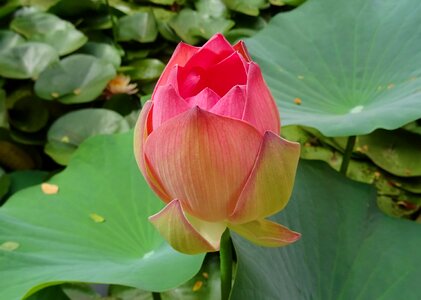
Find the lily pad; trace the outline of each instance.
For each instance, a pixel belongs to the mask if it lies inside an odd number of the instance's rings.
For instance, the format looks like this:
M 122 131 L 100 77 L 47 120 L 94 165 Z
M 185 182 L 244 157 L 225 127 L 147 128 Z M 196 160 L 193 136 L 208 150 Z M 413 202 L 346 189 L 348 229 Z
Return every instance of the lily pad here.
M 0 53 L 0 76 L 17 79 L 27 79 L 29 78 L 36 79 L 41 72 L 50 64 L 58 60 L 57 52 L 50 46 L 46 44 L 35 42 L 27 42 L 8 49 Z
M 25 42 L 24 38 L 18 34 L 12 31 L 8 30 L 0 30 L 0 52 L 1 52 Z
M 128 41 L 132 40 L 137 41 L 143 43 L 149 42 L 153 42 L 157 38 L 158 32 L 157 26 L 154 15 L 151 10 L 144 12 L 139 12 L 129 15 L 123 17 L 118 20 L 117 27 L 117 36 L 119 41 Z
M 357 143 L 362 152 L 372 159 L 375 164 L 392 174 L 404 177 L 408 177 L 421 176 L 421 136 L 417 134 L 400 129 L 394 131 L 390 131 L 379 129 L 368 135 L 358 137 Z
M 29 14 L 18 16 L 11 22 L 10 27 L 17 32 L 23 35 L 30 40 L 36 41 L 48 44 L 55 48 L 60 55 L 68 54 L 79 48 L 87 42 L 87 37 L 81 32 L 75 28 L 73 24 L 67 21 L 63 20 L 52 14 L 41 12 Z
M 343 136 L 367 134 L 378 128 L 395 129 L 421 117 L 421 65 L 414 62 L 421 61 L 421 2 L 417 0 L 354 0 L 309 0 L 293 11 L 276 15 L 267 27 L 246 42 L 251 54 L 261 66 L 266 80 L 281 110 L 283 125 L 303 125 L 316 128 L 327 136 Z
M 231 300 L 253 299 L 257 300 L 276 299 L 313 299 L 317 300 L 374 299 L 392 300 L 399 299 L 417 299 L 419 282 L 421 274 L 421 262 L 418 258 L 421 245 L 421 225 L 414 222 L 388 217 L 378 210 L 375 201 L 376 197 L 374 189 L 367 185 L 350 181 L 320 162 L 301 161 L 298 171 L 293 195 L 286 209 L 272 219 L 302 233 L 301 240 L 289 246 L 271 249 L 255 246 L 235 234 L 233 238 L 238 260 L 238 269 Z
M 83 53 L 90 54 L 98 58 L 103 60 L 108 63 L 112 64 L 115 68 L 119 67 L 121 63 L 121 59 L 119 51 L 116 48 L 109 44 L 104 43 L 92 42 L 87 42 L 78 52 Z
M 160 210 L 164 205 L 149 188 L 139 171 L 132 152 L 133 133 L 112 136 L 99 136 L 91 139 L 82 145 L 66 170 L 52 178 L 49 183 L 58 187 L 58 193 L 46 195 L 38 185 L 14 194 L 0 210 L 0 245 L 8 242 L 16 247 L 1 247 L 0 252 L 0 294 L 2 299 L 20 299 L 31 294 L 44 287 L 64 282 L 84 282 L 116 284 L 130 286 L 146 290 L 161 291 L 173 288 L 188 280 L 199 270 L 204 256 L 184 255 L 173 250 L 160 236 L 146 218 Z M 96 223 L 89 216 L 94 213 L 105 218 L 104 222 Z
M 16 128 L 22 131 L 27 132 L 34 132 L 38 131 L 44 127 L 47 123 L 49 118 L 49 111 L 45 105 L 45 101 L 39 99 L 33 95 L 21 98 L 17 101 L 9 111 L 9 120 L 12 125 Z
M 48 100 L 52 100 L 56 99 L 61 102 L 66 104 L 77 103 L 90 102 L 100 95 L 108 83 L 115 75 L 115 68 L 110 64 L 93 56 L 84 54 L 75 54 L 65 58 L 58 63 L 52 65 L 41 74 L 35 85 L 35 92 L 41 98 Z
M 45 147 L 45 152 L 50 156 L 58 163 L 66 166 L 76 150 L 83 141 L 92 136 L 119 133 L 125 132 L 129 130 L 129 125 L 125 119 L 119 114 L 111 110 L 98 108 L 96 109 L 84 109 L 71 112 L 61 117 L 54 122 L 48 131 L 47 138 L 48 141 Z
M 126 67 L 125 73 L 129 75 L 131 79 L 135 80 L 150 81 L 158 79 L 165 67 L 164 63 L 158 59 L 152 58 L 146 58 L 131 62 L 129 66 Z

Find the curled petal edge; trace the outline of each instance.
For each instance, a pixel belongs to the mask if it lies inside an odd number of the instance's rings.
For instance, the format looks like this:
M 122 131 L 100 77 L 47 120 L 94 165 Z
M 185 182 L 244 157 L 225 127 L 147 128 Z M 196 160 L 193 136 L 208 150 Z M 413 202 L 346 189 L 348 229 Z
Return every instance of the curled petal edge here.
M 181 203 L 178 199 L 174 199 L 159 212 L 149 218 L 149 220 L 174 249 L 185 254 L 195 254 L 218 251 L 220 246 L 220 237 L 227 226 L 220 224 L 213 224 L 208 222 L 204 222 L 192 216 L 188 216 L 184 211 Z M 199 231 L 202 228 L 203 232 Z
M 236 206 L 234 210 L 229 218 L 229 222 L 241 224 L 258 219 L 262 219 L 275 213 L 283 209 L 287 204 L 291 195 L 294 186 L 295 176 L 300 154 L 300 144 L 288 141 L 269 131 L 264 134 L 264 136 L 253 168 L 238 198 Z
M 144 105 L 141 111 L 134 130 L 134 153 L 136 161 L 141 172 L 149 185 L 157 194 L 160 198 L 166 202 L 170 202 L 170 198 L 165 190 L 162 185 L 157 178 L 152 172 L 149 166 L 143 151 L 144 144 L 148 136 L 150 131 L 149 129 L 152 125 L 151 118 L 150 116 L 152 112 L 153 105 L 152 101 L 148 100 Z
M 294 242 L 300 239 L 301 235 L 300 233 L 293 231 L 286 227 L 277 223 L 267 220 L 263 219 L 261 220 L 257 220 L 243 224 L 239 224 L 235 225 L 231 224 L 228 224 L 228 227 L 236 233 L 248 240 L 259 246 L 272 247 L 278 247 L 285 246 Z

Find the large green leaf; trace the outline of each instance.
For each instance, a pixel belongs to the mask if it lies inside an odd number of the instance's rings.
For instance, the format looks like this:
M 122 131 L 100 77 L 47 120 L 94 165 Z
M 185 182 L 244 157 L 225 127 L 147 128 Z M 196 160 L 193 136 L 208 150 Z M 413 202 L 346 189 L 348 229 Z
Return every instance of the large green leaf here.
M 76 29 L 72 23 L 63 20 L 52 14 L 40 12 L 17 16 L 10 25 L 12 29 L 20 33 L 31 40 L 46 43 L 55 48 L 60 55 L 68 54 L 79 48 L 87 41 L 87 37 L 81 32 Z
M 293 124 L 312 126 L 328 136 L 340 136 L 366 134 L 377 128 L 395 129 L 409 122 L 421 117 L 421 65 L 415 62 L 421 61 L 421 2 L 417 0 L 353 0 L 309 0 L 297 9 L 287 13 L 281 13 L 272 19 L 269 26 L 247 41 L 248 47 L 252 55 L 261 66 L 267 81 L 281 110 L 282 121 L 284 125 Z
M 20 44 L 14 47 L 11 47 L 0 53 L 0 75 L 8 78 L 23 79 L 27 79 L 29 78 L 36 79 L 41 72 L 49 65 L 53 62 L 58 60 L 57 52 L 50 46 L 46 44 L 35 42 L 28 42 L 26 43 Z
M 233 300 L 240 299 L 264 300 L 271 299 L 314 299 L 318 300 L 371 299 L 393 300 L 398 299 L 418 299 L 419 279 L 421 275 L 421 262 L 418 257 L 421 247 L 421 225 L 414 222 L 392 218 L 381 213 L 376 206 L 374 189 L 369 186 L 346 179 L 321 162 L 301 161 L 292 198 L 286 209 L 278 214 L 272 219 L 302 234 L 301 240 L 292 245 L 281 248 L 272 249 L 254 246 L 238 236 L 233 237 L 238 259 L 237 277 L 233 290 Z
M 110 80 L 115 76 L 115 68 L 110 64 L 93 56 L 84 54 L 75 54 L 65 58 L 58 63 L 52 65 L 41 74 L 35 85 L 35 92 L 41 98 L 48 100 L 52 100 L 56 99 L 65 104 L 89 102 L 93 100 L 100 95 Z
M 121 115 L 111 110 L 99 108 L 90 108 L 73 111 L 57 119 L 51 126 L 47 135 L 47 143 L 45 146 L 45 152 L 50 156 L 58 163 L 66 166 L 72 156 L 82 142 L 92 136 L 118 133 L 129 131 L 129 124 Z
M 99 136 L 91 139 L 82 145 L 66 170 L 50 179 L 50 184 L 57 185 L 59 189 L 57 194 L 45 194 L 39 185 L 24 190 L 14 194 L 0 210 L 0 299 L 17 300 L 43 287 L 67 281 L 76 282 L 110 283 L 131 286 L 147 290 L 163 291 L 175 287 L 191 278 L 200 268 L 204 255 L 193 256 L 180 254 L 171 248 L 148 221 L 147 218 L 161 209 L 164 205 L 149 188 L 139 171 L 133 156 L 132 132 L 120 135 L 110 136 Z

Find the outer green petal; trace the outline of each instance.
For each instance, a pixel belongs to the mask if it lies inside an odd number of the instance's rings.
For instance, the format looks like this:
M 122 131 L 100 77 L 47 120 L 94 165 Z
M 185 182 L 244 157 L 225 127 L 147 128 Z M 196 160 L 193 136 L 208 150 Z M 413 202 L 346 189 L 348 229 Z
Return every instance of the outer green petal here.
M 158 213 L 148 218 L 150 221 L 173 248 L 180 252 L 188 254 L 196 254 L 206 252 L 213 252 L 219 250 L 221 236 L 226 227 L 224 224 L 218 223 L 212 223 L 204 222 L 191 216 L 187 216 L 183 210 L 182 205 L 179 200 L 176 199 L 172 201 L 163 209 Z
M 253 220 L 262 219 L 283 209 L 286 205 L 289 199 L 294 185 L 295 175 L 300 153 L 300 144 L 288 141 L 271 132 L 266 132 L 254 167 L 239 197 L 235 209 L 229 219 L 230 223 L 242 223 L 249 222 Z
M 235 225 L 229 224 L 228 227 L 238 234 L 256 244 L 261 246 L 270 247 L 279 247 L 287 245 L 296 241 L 301 237 L 301 234 L 296 232 L 292 231 L 286 227 L 277 223 L 267 220 L 256 220 L 251 222 L 239 225 Z

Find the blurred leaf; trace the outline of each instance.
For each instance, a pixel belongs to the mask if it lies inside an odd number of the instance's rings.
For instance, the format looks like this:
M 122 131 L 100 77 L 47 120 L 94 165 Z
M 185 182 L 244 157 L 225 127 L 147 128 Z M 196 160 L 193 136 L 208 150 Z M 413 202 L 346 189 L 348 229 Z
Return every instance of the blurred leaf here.
M 166 9 L 158 8 L 153 8 L 153 12 L 157 23 L 157 27 L 160 34 L 167 40 L 174 42 L 179 42 L 180 38 L 176 35 L 173 29 L 171 28 L 170 23 L 171 19 L 175 17 L 177 13 Z
M 16 10 L 20 5 L 19 0 L 6 0 L 4 5 L 1 5 L 0 8 L 0 19 L 10 14 Z
M 413 122 L 409 123 L 402 127 L 404 129 L 413 133 L 415 133 L 421 135 L 421 126 L 418 120 Z
M 108 63 L 112 64 L 115 68 L 119 67 L 121 63 L 121 58 L 119 52 L 116 48 L 111 45 L 104 43 L 92 42 L 88 42 L 77 52 L 88 54 L 90 54 L 98 58 L 103 60 Z
M 140 108 L 140 102 L 137 96 L 130 95 L 124 94 L 118 94 L 114 95 L 104 103 L 103 108 L 115 111 L 116 112 L 123 116 L 129 115 L 132 111 L 141 109 Z
M 101 299 L 99 295 L 94 291 L 92 289 L 88 284 L 76 283 L 69 283 L 61 285 L 61 288 L 64 294 L 71 300 L 97 300 Z
M 421 60 L 421 36 L 420 32 L 421 16 L 421 1 L 415 0 L 354 0 L 309 0 L 303 5 L 287 13 L 281 13 L 273 18 L 267 27 L 246 41 L 251 54 L 261 66 L 266 80 L 282 112 L 283 125 L 303 125 L 316 128 L 326 136 L 343 136 L 367 134 L 378 128 L 395 129 L 421 117 L 421 65 L 413 62 Z
M 178 35 L 186 42 L 190 44 L 197 44 L 201 39 L 207 39 L 211 38 L 214 34 L 219 32 L 223 33 L 227 32 L 230 28 L 234 26 L 234 21 L 223 18 L 214 18 L 207 14 L 207 13 L 195 11 L 189 8 L 183 8 L 169 23 L 170 25 Z
M 3 299 L 20 299 L 44 287 L 64 282 L 97 282 L 131 286 L 146 290 L 162 291 L 176 287 L 193 276 L 200 268 L 204 255 L 185 255 L 177 252 L 170 247 L 148 221 L 147 217 L 162 209 L 163 204 L 151 190 L 140 173 L 133 155 L 133 132 L 114 136 L 102 136 L 93 138 L 83 144 L 65 171 L 53 177 L 49 183 L 59 186 L 58 193 L 49 195 L 43 193 L 40 186 L 31 187 L 13 195 L 0 210 L 0 241 L 12 241 L 19 246 L 12 251 L 1 251 L 0 262 L 0 292 Z M 105 218 L 103 223 L 95 223 L 89 216 L 95 213 Z
M 48 110 L 45 105 L 45 102 L 39 99 L 32 95 L 32 96 L 22 98 L 14 104 L 12 109 L 9 110 L 9 122 L 16 128 L 22 131 L 27 132 L 34 132 L 38 131 L 42 128 L 47 124 L 49 118 L 49 114 Z
M 129 68 L 126 69 L 125 73 L 130 76 L 131 80 L 135 80 L 150 81 L 158 79 L 165 67 L 165 64 L 159 60 L 154 58 L 145 58 L 147 59 L 142 59 L 131 62 Z
M 401 129 L 393 131 L 379 129 L 368 135 L 360 136 L 359 135 L 357 143 L 362 152 L 372 159 L 374 163 L 383 169 L 395 175 L 404 177 L 421 176 L 421 161 L 420 157 L 421 149 L 421 136 Z
M 154 15 L 151 10 L 146 12 L 138 12 L 134 14 L 122 17 L 118 20 L 117 27 L 117 39 L 120 41 L 127 41 L 134 40 L 142 43 L 153 42 L 157 38 L 158 32 L 157 26 Z
M 58 15 L 64 17 L 70 17 L 79 16 L 88 12 L 93 11 L 97 12 L 100 8 L 100 6 L 105 2 L 102 0 L 85 0 L 81 1 L 67 0 L 60 0 L 53 6 L 49 10 L 50 13 Z
M 10 188 L 11 182 L 11 180 L 7 173 L 0 167 L 0 205 L 4 197 L 8 192 Z
M 258 16 L 259 14 L 259 10 L 265 8 L 269 7 L 269 3 L 265 0 L 224 0 L 224 2 L 227 6 L 229 9 L 253 16 Z
M 18 34 L 12 31 L 8 30 L 0 30 L 0 52 L 1 52 L 14 47 L 25 42 L 24 38 Z
M 200 0 L 195 2 L 195 6 L 198 12 L 199 12 L 204 15 L 215 18 L 219 18 L 228 17 L 229 15 L 226 5 L 225 5 L 223 0 Z
M 18 17 L 15 18 L 10 25 L 12 29 L 23 35 L 30 40 L 41 42 L 48 44 L 55 48 L 60 55 L 68 54 L 79 48 L 87 42 L 87 37 L 81 32 L 75 29 L 74 25 L 69 22 L 63 20 L 52 14 L 39 12 Z
M 7 128 L 9 128 L 8 119 L 7 109 L 6 104 L 6 94 L 4 90 L 0 88 L 0 127 Z
M 92 136 L 125 132 L 129 130 L 129 126 L 127 122 L 122 116 L 115 112 L 110 110 L 97 108 L 98 109 L 83 109 L 71 112 L 61 117 L 54 122 L 49 129 L 47 137 L 48 141 L 45 147 L 45 152 L 50 156 L 58 163 L 63 165 L 67 165 L 74 152 L 83 141 Z
M 0 140 L 0 165 L 12 170 L 18 170 L 31 169 L 35 167 L 35 162 L 32 158 L 27 152 L 17 145 L 8 141 Z
M 62 290 L 59 286 L 50 286 L 38 292 L 27 298 L 27 300 L 75 300 L 77 299 L 72 299 L 68 297 L 67 296 Z
M 48 100 L 52 100 L 56 99 L 61 102 L 67 104 L 88 102 L 92 101 L 101 94 L 107 84 L 115 75 L 115 70 L 113 66 L 93 56 L 84 54 L 75 54 L 65 58 L 58 63 L 50 66 L 41 74 L 35 85 L 35 92 L 41 98 Z
M 350 181 L 320 162 L 301 161 L 298 170 L 293 195 L 286 209 L 276 215 L 271 219 L 301 233 L 302 237 L 299 241 L 286 247 L 270 249 L 256 246 L 234 234 L 233 239 L 237 255 L 238 263 L 237 275 L 232 292 L 231 300 L 244 299 L 343 299 L 382 299 L 386 300 L 405 299 L 418 299 L 417 289 L 421 272 L 421 262 L 418 258 L 421 245 L 420 224 L 386 216 L 376 208 L 374 189 L 367 185 Z
M 45 68 L 53 62 L 58 60 L 57 52 L 50 46 L 46 44 L 35 42 L 27 42 L 8 49 L 4 51 L 0 52 L 0 76 L 3 76 L 7 78 L 24 79 L 33 78 L 31 79 L 36 79 Z

